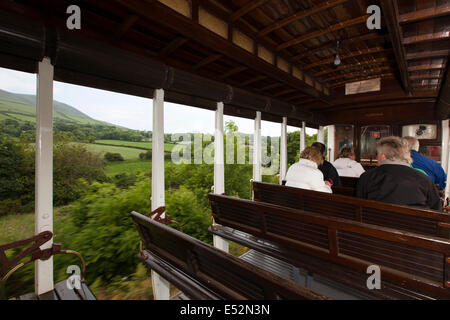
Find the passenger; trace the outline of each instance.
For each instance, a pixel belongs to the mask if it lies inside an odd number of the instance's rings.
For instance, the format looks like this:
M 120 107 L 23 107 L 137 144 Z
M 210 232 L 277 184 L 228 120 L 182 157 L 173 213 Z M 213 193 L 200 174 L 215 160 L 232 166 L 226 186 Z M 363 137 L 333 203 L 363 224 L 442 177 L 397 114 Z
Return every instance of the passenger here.
M 329 182 L 334 186 L 342 186 L 339 176 L 339 175 L 336 169 L 331 163 L 326 160 L 325 159 L 325 154 L 326 148 L 324 144 L 319 142 L 312 143 L 312 147 L 318 148 L 322 155 L 323 160 L 323 164 L 319 166 L 319 170 L 323 173 L 324 179 L 324 180 Z
M 360 177 L 356 189 L 356 195 L 361 198 L 397 204 L 415 206 L 440 210 L 443 208 L 436 187 L 430 178 L 422 173 L 410 167 L 412 160 L 409 151 L 408 145 L 405 140 L 398 137 L 387 137 L 380 140 L 377 145 L 377 153 L 378 167 L 363 173 Z
M 333 162 L 333 166 L 337 169 L 339 176 L 352 177 L 359 178 L 361 174 L 365 172 L 365 171 L 361 164 L 355 161 L 355 157 L 354 148 L 345 146 L 341 148 L 341 149 L 337 160 Z
M 422 155 L 418 152 L 420 147 L 419 140 L 413 137 L 405 137 L 408 143 L 409 148 L 413 162 L 412 163 L 412 167 L 423 170 L 431 179 L 433 183 L 438 185 L 440 190 L 445 189 L 447 176 L 444 170 L 439 163 L 433 160 Z
M 307 147 L 302 152 L 300 156 L 299 162 L 295 163 L 291 165 L 286 175 L 286 186 L 290 186 L 305 189 L 330 193 L 332 194 L 331 183 L 324 181 L 322 172 L 317 168 L 323 161 L 322 155 L 318 149 L 313 147 Z

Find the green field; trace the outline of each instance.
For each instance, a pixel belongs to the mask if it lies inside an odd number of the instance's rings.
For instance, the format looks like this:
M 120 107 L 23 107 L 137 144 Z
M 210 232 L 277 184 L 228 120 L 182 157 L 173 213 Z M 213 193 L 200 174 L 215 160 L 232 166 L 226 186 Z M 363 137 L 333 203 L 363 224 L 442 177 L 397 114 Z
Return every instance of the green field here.
M 110 140 L 96 140 L 95 142 L 96 144 L 111 145 L 119 146 L 132 147 L 142 148 L 144 149 L 151 150 L 152 148 L 152 142 L 134 142 L 130 141 Z M 176 144 L 165 143 L 164 146 L 164 150 L 167 151 L 172 151 L 172 150 L 175 145 Z
M 139 154 L 145 152 L 144 150 L 131 148 L 130 147 L 110 146 L 95 144 L 84 144 L 90 152 L 102 154 L 100 155 L 103 157 L 105 153 L 109 152 L 114 153 L 120 153 L 126 161 L 127 160 L 135 160 L 139 159 Z
M 105 167 L 107 176 L 114 176 L 121 173 L 126 173 L 128 174 L 141 172 L 142 173 L 147 173 L 151 171 L 151 160 L 137 160 L 128 160 L 121 162 L 111 162 Z

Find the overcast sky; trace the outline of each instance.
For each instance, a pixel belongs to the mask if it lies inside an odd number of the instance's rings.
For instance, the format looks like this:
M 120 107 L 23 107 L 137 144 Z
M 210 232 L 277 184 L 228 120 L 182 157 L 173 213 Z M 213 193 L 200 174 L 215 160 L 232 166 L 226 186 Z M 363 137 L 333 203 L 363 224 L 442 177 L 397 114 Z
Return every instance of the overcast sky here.
M 63 83 L 54 81 L 54 99 L 72 106 L 93 118 L 136 130 L 152 130 L 152 100 L 138 97 Z M 165 103 L 165 133 L 199 132 L 212 134 L 214 130 L 214 112 L 198 108 L 169 103 Z M 15 93 L 30 94 L 36 94 L 36 75 L 0 68 L 0 89 Z M 254 124 L 253 120 L 234 117 L 224 116 L 224 122 L 231 119 L 237 124 L 240 132 L 253 133 Z M 262 136 L 280 136 L 280 124 L 266 121 L 262 121 Z M 314 134 L 317 130 L 307 128 L 307 134 Z M 298 130 L 298 128 L 288 126 L 288 132 Z

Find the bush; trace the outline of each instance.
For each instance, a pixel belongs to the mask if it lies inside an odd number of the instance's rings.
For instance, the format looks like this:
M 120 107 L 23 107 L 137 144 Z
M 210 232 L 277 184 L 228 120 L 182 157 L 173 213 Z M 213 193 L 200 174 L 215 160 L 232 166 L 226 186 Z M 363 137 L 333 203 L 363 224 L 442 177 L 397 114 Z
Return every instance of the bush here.
M 15 211 L 19 208 L 21 212 L 30 211 L 34 210 L 35 190 L 35 148 L 24 142 L 18 142 L 1 138 L 0 145 L 0 201 L 2 201 L 2 212 Z M 88 183 L 95 181 L 103 181 L 107 178 L 104 172 L 104 162 L 99 156 L 88 151 L 84 145 L 67 143 L 67 141 L 56 139 L 53 152 L 53 163 L 54 167 L 53 176 L 54 187 L 53 194 L 53 202 L 55 206 L 64 205 L 81 197 L 84 192 L 84 180 Z M 8 199 L 10 202 L 3 202 Z
M 111 162 L 124 161 L 124 160 L 123 156 L 119 153 L 113 153 L 107 152 L 104 157 L 105 160 Z
M 150 150 L 147 151 L 143 153 L 140 153 L 139 156 L 140 160 L 151 160 L 152 158 L 152 151 Z
M 97 279 L 103 281 L 109 281 L 115 278 L 127 276 L 134 272 L 139 261 L 137 257 L 140 239 L 136 228 L 133 224 L 130 214 L 131 211 L 136 211 L 144 214 L 150 211 L 150 203 L 151 183 L 148 178 L 143 175 L 139 175 L 137 184 L 125 190 L 121 190 L 111 183 L 94 183 L 90 186 L 85 186 L 89 191 L 79 200 L 73 203 L 68 209 L 67 215 L 70 216 L 70 223 L 65 224 L 60 232 L 58 241 L 63 243 L 65 247 L 80 252 L 86 260 L 87 266 L 86 280 L 91 283 Z M 184 187 L 177 190 L 171 190 L 166 193 L 166 213 L 182 225 L 183 232 L 201 240 L 212 243 L 212 237 L 209 233 L 210 217 L 207 210 L 200 203 L 193 192 Z M 60 258 L 60 268 L 63 272 L 67 262 Z
M 121 173 L 114 176 L 113 181 L 117 187 L 121 188 L 122 189 L 126 189 L 134 185 L 136 182 L 138 178 L 137 178 L 136 174 L 132 173 L 129 174 L 125 173 Z

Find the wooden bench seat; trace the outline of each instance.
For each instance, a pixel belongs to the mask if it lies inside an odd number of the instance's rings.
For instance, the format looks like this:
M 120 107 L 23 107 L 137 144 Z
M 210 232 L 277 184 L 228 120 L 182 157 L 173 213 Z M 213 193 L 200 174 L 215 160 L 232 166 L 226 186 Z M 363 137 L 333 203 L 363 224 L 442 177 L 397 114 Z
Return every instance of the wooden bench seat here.
M 96 300 L 96 298 L 90 290 L 85 283 L 81 283 L 81 288 L 79 289 L 75 288 L 70 290 L 67 286 L 66 280 L 56 283 L 54 290 L 40 295 L 38 296 L 34 293 L 25 294 L 19 297 L 13 298 L 9 300 Z
M 140 258 L 145 264 L 173 284 L 187 296 L 194 299 L 298 299 L 321 300 L 326 298 L 292 282 L 265 271 L 222 251 L 136 212 L 132 212 L 131 214 L 146 248 Z
M 209 194 L 212 211 L 215 223 L 248 233 L 248 237 L 240 235 L 234 236 L 221 227 L 210 228 L 213 233 L 256 250 L 260 250 L 279 259 L 331 279 L 372 296 L 385 299 L 450 299 L 449 281 L 450 273 L 450 241 L 440 238 L 428 236 L 322 215 L 270 204 L 239 199 L 221 195 Z M 366 272 L 369 265 L 378 265 L 381 270 L 381 290 L 369 290 L 365 284 L 369 276 Z M 270 246 L 261 239 L 270 241 Z
M 434 210 L 386 203 L 347 196 L 326 193 L 279 185 L 259 182 L 253 182 L 254 200 L 312 212 L 316 212 L 325 215 L 354 220 L 361 222 L 429 235 L 437 236 L 449 239 L 450 214 Z

